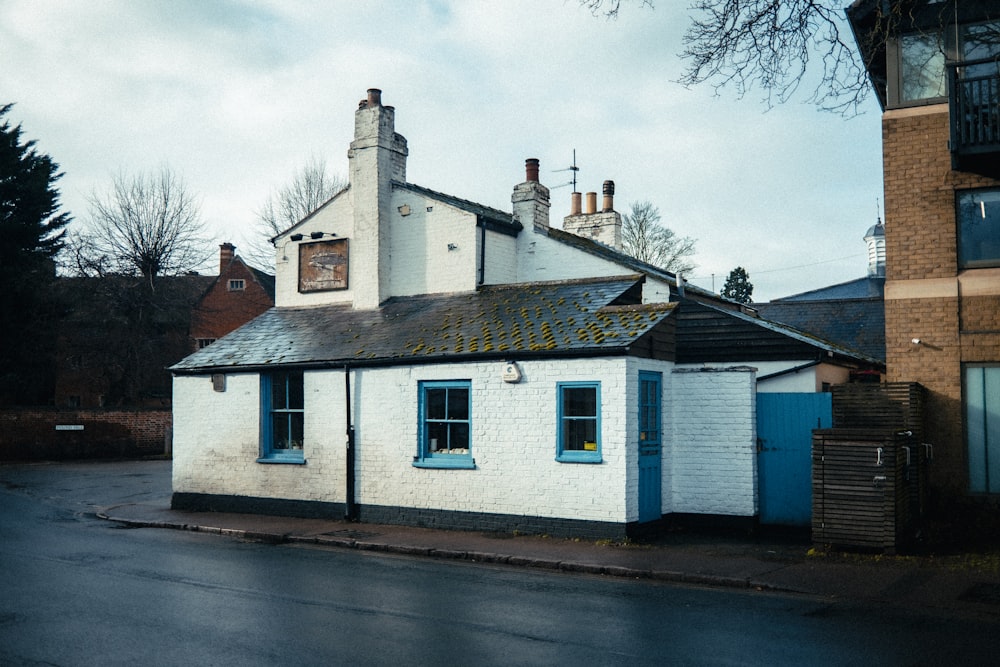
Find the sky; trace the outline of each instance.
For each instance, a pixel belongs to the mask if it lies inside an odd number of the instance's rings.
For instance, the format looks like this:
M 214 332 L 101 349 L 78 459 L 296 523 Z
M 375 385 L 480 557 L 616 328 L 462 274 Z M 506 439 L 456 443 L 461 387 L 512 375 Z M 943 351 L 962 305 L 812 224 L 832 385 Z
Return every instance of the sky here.
M 606 178 L 616 183 L 615 209 L 626 214 L 632 202 L 647 200 L 659 208 L 664 226 L 697 241 L 689 282 L 718 292 L 732 268 L 745 267 L 754 286 L 753 301 L 763 301 L 866 276 L 864 233 L 879 218 L 882 187 L 880 109 L 872 96 L 857 117 L 846 119 L 809 105 L 805 94 L 769 110 L 759 90 L 738 99 L 733 91 L 705 85 L 687 89 L 676 82 L 683 71 L 682 36 L 690 18 L 685 0 L 658 0 L 654 9 L 627 4 L 615 21 L 593 15 L 574 0 L 401 0 L 397 1 L 215 0 L 0 0 L 0 103 L 16 103 L 6 118 L 59 164 L 64 176 L 57 182 L 64 210 L 73 214 L 72 230 L 87 227 L 90 197 L 107 191 L 114 176 L 171 168 L 200 203 L 212 273 L 219 242 L 247 249 L 262 232 L 255 213 L 311 159 L 324 159 L 330 172 L 345 177 L 355 109 L 370 87 L 382 89 L 382 103 L 396 108 L 396 130 L 408 140 L 407 181 L 509 212 L 513 186 L 524 180 L 524 159 L 540 159 L 540 181 L 551 189 L 553 225 L 569 213 L 571 166 L 575 150 L 579 192 L 599 192 Z

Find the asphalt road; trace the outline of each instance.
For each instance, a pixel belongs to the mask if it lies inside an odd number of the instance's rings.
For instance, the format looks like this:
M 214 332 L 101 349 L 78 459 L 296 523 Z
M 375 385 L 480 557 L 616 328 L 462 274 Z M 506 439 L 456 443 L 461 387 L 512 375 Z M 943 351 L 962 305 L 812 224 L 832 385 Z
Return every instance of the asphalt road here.
M 1000 624 L 989 619 L 934 616 L 922 610 L 870 607 L 798 596 L 701 588 L 301 546 L 252 543 L 216 535 L 157 529 L 126 529 L 95 517 L 98 507 L 124 502 L 166 501 L 169 496 L 169 462 L 134 462 L 0 466 L 0 665 L 469 665 L 740 664 L 801 665 L 994 664 L 1000 644 Z

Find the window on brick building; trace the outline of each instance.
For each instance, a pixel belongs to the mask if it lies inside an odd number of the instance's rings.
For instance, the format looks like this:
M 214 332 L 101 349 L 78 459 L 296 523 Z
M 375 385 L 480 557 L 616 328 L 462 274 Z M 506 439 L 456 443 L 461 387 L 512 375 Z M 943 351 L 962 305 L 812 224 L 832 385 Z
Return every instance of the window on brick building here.
M 260 462 L 285 462 L 300 463 L 304 462 L 304 377 L 302 371 L 283 371 L 260 375 L 261 407 L 261 431 Z
M 197 348 L 202 349 L 215 342 L 218 339 L 212 338 L 197 338 Z
M 601 463 L 600 420 L 600 382 L 562 382 L 557 384 L 557 460 L 563 462 Z
M 958 259 L 960 268 L 979 268 L 1000 266 L 1000 189 L 962 191 L 957 193 Z
M 1000 494 L 1000 365 L 969 365 L 964 370 L 964 404 L 969 473 L 969 490 L 973 493 Z
M 419 383 L 419 454 L 414 460 L 414 466 L 423 467 L 471 468 L 475 466 L 471 451 L 471 381 L 466 380 L 448 381 L 423 381 Z
M 229 291 L 241 291 L 245 290 L 245 280 L 241 279 L 230 279 L 228 282 L 228 287 Z

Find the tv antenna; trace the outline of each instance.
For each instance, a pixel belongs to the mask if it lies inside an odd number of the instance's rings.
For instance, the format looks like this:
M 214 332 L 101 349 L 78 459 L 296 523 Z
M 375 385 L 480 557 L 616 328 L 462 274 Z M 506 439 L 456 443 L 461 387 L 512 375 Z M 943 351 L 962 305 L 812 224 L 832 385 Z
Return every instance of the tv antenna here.
M 566 183 L 561 184 L 554 187 L 563 187 L 566 185 L 573 185 L 573 192 L 577 192 L 577 173 L 580 169 L 576 163 L 576 152 L 573 148 L 573 161 L 571 166 L 563 169 L 554 170 L 554 173 L 569 171 L 573 172 L 571 181 Z

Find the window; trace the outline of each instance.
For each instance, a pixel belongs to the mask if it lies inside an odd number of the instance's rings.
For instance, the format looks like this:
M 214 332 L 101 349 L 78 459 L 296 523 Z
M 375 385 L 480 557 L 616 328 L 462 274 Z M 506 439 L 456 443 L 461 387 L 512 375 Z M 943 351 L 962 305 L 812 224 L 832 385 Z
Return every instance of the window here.
M 600 432 L 600 382 L 564 382 L 557 384 L 558 441 L 557 448 L 557 461 L 574 462 L 597 463 L 601 462 Z
M 302 371 L 290 371 L 261 374 L 261 462 L 277 461 L 282 462 L 304 462 L 303 452 L 304 440 L 304 380 Z
M 1000 493 L 1000 366 L 969 366 L 964 369 L 964 384 L 965 420 L 969 473 L 969 490 L 974 493 Z
M 419 453 L 413 462 L 416 467 L 474 468 L 474 461 L 471 454 L 471 382 L 467 380 L 450 381 L 423 381 L 419 383 Z
M 945 61 L 945 54 L 940 32 L 930 32 L 906 35 L 902 36 L 900 42 L 900 101 L 904 103 L 928 99 L 944 98 L 946 94 Z
M 229 291 L 241 291 L 245 290 L 245 280 L 241 279 L 230 279 L 228 282 L 228 287 Z
M 1000 189 L 966 191 L 957 193 L 958 244 L 958 259 L 960 268 L 1000 267 Z
M 659 447 L 661 443 L 661 374 L 649 372 L 640 372 L 639 377 L 640 390 L 639 395 L 639 444 L 640 450 Z
M 198 338 L 196 340 L 198 349 L 202 349 L 215 342 L 218 339 L 212 338 Z

